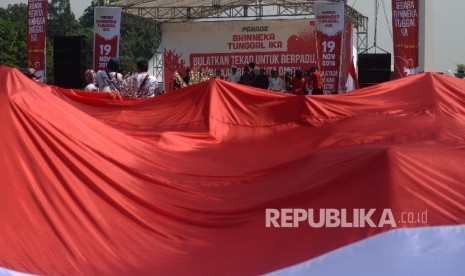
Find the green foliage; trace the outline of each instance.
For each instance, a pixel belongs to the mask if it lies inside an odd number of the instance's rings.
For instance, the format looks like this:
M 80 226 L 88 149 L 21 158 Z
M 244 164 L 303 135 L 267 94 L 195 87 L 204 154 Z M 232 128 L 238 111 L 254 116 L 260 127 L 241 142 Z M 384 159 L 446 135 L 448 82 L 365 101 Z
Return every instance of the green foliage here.
M 16 4 L 14 5 L 9 5 L 7 9 L 0 8 L 0 64 L 8 65 L 9 66 L 22 68 L 27 67 L 27 31 L 26 20 L 27 4 Z
M 47 34 L 48 37 L 63 36 L 70 35 L 73 29 L 77 28 L 78 24 L 75 18 L 75 15 L 71 12 L 70 7 L 69 1 L 63 0 L 50 0 L 48 6 Z
M 161 31 L 159 25 L 149 20 L 128 15 L 124 15 L 121 30 L 120 53 L 121 65 L 122 71 L 135 71 L 137 61 L 142 60 L 149 60 L 155 53 L 161 41 Z
M 15 43 L 18 39 L 17 29 L 15 29 L 13 22 L 5 20 L 0 17 L 0 64 L 11 66 L 17 66 L 18 62 L 15 57 L 17 53 L 17 44 Z
M 47 83 L 53 83 L 54 78 L 53 69 L 53 40 L 49 37 L 47 37 L 46 40 L 46 77 Z
M 457 67 L 457 72 L 461 73 L 465 73 L 465 64 L 458 64 Z
M 120 51 L 121 71 L 135 71 L 137 61 L 142 59 L 149 60 L 155 53 L 161 41 L 161 32 L 159 24 L 149 20 L 123 13 L 121 26 Z M 87 46 L 86 52 L 88 57 L 88 66 L 92 66 L 93 48 L 92 50 L 94 15 L 93 7 L 92 5 L 87 8 L 79 19 L 80 26 L 86 31 L 80 35 L 86 36 Z
M 4 11 L 0 13 L 2 18 L 3 18 L 10 21 L 20 21 L 26 23 L 27 21 L 27 4 L 21 3 L 22 4 L 18 4 L 8 5 L 8 6 L 6 10 L 2 9 Z
M 91 5 L 84 10 L 83 15 L 79 19 L 80 33 L 79 35 L 84 37 L 86 42 L 85 50 L 86 56 L 86 68 L 93 68 L 93 44 L 94 34 L 93 30 L 94 24 L 94 7 L 95 6 Z
M 91 5 L 84 10 L 83 14 L 79 19 L 79 24 L 83 27 L 91 29 L 93 29 L 94 23 L 94 7 L 95 6 Z
M 74 14 L 70 11 L 69 1 L 65 0 L 50 0 L 48 8 L 47 32 L 46 67 L 47 83 L 53 83 L 53 38 L 56 36 L 81 36 L 85 37 L 86 43 L 85 53 L 87 66 L 91 68 L 93 65 L 93 41 L 94 7 L 92 4 L 86 9 L 81 17 L 77 21 Z M 129 15 L 123 13 L 121 29 L 120 50 L 121 69 L 125 71 L 134 71 L 137 61 L 141 59 L 149 60 L 153 56 L 161 41 L 161 31 L 159 25 L 153 21 Z M 0 7 L 0 64 L 4 64 L 9 66 L 23 68 L 27 68 L 27 4 L 18 4 L 10 5 L 5 9 Z

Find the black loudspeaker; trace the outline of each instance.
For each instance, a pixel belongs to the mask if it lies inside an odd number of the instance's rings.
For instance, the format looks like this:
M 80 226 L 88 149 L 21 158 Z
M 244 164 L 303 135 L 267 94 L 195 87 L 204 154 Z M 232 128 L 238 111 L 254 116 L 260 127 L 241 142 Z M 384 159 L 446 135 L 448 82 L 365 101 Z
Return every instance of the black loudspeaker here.
M 84 37 L 78 36 L 64 36 L 60 37 L 54 37 L 53 61 L 54 67 L 54 84 L 64 88 L 68 88 L 81 89 L 85 87 L 84 73 L 86 69 L 85 42 Z
M 376 84 L 391 80 L 391 54 L 387 53 L 379 53 L 373 54 L 364 53 L 358 55 L 358 78 L 360 87 L 365 87 Z

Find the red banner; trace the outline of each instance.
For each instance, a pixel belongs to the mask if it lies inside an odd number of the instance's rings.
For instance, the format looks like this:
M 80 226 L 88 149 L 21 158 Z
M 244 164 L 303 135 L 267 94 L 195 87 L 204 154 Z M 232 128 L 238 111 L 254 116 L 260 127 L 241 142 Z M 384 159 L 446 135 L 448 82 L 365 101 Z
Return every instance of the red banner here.
M 119 40 L 120 36 L 121 14 L 121 8 L 117 7 L 95 7 L 94 10 L 94 69 L 97 70 L 105 69 L 108 61 L 112 58 L 118 58 L 119 54 Z
M 283 77 L 287 71 L 292 74 L 298 69 L 304 72 L 317 63 L 316 56 L 314 22 L 307 19 L 283 21 L 279 20 L 264 20 L 259 23 L 243 21 L 227 22 L 204 22 L 184 24 L 167 24 L 163 25 L 164 69 L 164 77 L 165 91 L 170 91 L 170 85 L 173 81 L 173 73 L 176 71 L 183 75 L 187 67 L 213 69 L 213 73 L 218 69 L 226 79 L 230 73 L 232 65 L 237 66 L 239 74 L 242 74 L 243 68 L 252 62 L 269 74 L 272 69 L 277 71 L 279 76 Z
M 165 23 L 162 27 L 163 68 L 164 88 L 166 92 L 170 91 L 175 70 L 183 76 L 187 67 L 217 70 L 227 79 L 232 66 L 236 66 L 240 75 L 245 66 L 252 62 L 269 74 L 272 69 L 276 70 L 282 79 L 287 73 L 294 74 L 296 70 L 301 70 L 304 74 L 313 66 L 318 65 L 316 45 L 315 21 L 306 19 L 296 20 L 263 20 L 259 22 L 242 21 L 224 22 L 170 23 Z M 347 61 L 350 65 L 351 48 L 351 27 L 348 23 L 344 39 L 347 44 Z M 341 79 L 346 75 L 342 74 Z
M 344 38 L 344 48 L 341 61 L 342 60 L 340 76 L 344 76 L 344 78 L 341 78 L 340 87 L 340 93 L 349 92 L 355 89 L 352 86 L 348 88 L 349 79 L 352 74 L 352 70 L 355 70 L 353 61 L 353 57 L 355 51 L 352 41 L 352 29 L 353 25 L 349 22 L 345 22 L 345 30 L 343 40 Z M 352 78 L 352 81 L 351 85 L 355 84 L 354 83 Z
M 417 73 L 419 64 L 419 19 L 418 15 L 419 9 L 419 0 L 392 0 L 392 7 L 393 40 L 394 56 L 394 78 L 399 78 L 411 75 Z
M 48 2 L 45 0 L 28 0 L 28 27 L 27 40 L 28 62 L 28 67 L 34 69 L 36 76 L 40 82 L 45 82 L 45 59 L 46 37 L 46 22 L 48 6 Z
M 321 74 L 323 78 L 323 90 L 324 94 L 338 94 L 341 90 L 340 81 L 340 76 L 344 76 L 341 72 L 343 42 L 344 20 L 344 9 L 345 3 L 341 1 L 342 2 L 315 2 L 315 13 L 317 40 L 318 63 L 321 70 Z

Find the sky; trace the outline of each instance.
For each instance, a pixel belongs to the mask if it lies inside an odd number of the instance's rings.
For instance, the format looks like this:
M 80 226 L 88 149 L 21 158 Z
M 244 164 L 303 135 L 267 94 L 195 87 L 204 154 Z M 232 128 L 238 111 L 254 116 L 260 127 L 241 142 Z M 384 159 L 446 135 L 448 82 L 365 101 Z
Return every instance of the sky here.
M 432 58 L 434 71 L 439 72 L 445 72 L 448 68 L 455 72 L 458 63 L 465 64 L 465 36 L 463 32 L 463 22 L 465 7 L 465 0 L 425 0 L 432 3 L 433 13 L 432 19 L 433 23 L 432 41 L 434 41 Z M 392 9 L 390 0 L 378 0 L 379 5 L 377 35 L 377 46 L 393 54 L 392 38 L 388 26 L 391 26 Z M 368 29 L 369 35 L 369 47 L 373 46 L 375 25 L 375 6 L 376 0 L 348 0 L 347 4 L 351 6 L 369 18 L 369 25 Z M 390 22 L 386 24 L 386 16 L 384 15 L 383 4 L 386 8 L 386 13 Z
M 465 0 L 425 0 L 432 2 L 433 8 L 433 26 L 433 30 L 432 34 L 434 43 L 433 48 L 433 70 L 439 72 L 444 72 L 448 69 L 455 71 L 457 64 L 461 63 L 465 64 L 465 36 L 462 31 L 465 6 Z M 379 5 L 376 45 L 381 48 L 392 54 L 392 39 L 390 31 L 391 17 L 391 0 L 349 0 L 346 3 L 351 6 L 369 18 L 368 35 L 368 43 L 369 47 L 374 46 L 375 16 L 375 3 L 378 1 Z M 76 17 L 79 18 L 87 7 L 91 4 L 92 0 L 70 0 L 71 8 Z M 27 3 L 27 0 L 1 0 L 0 7 L 6 8 L 8 4 L 23 3 Z M 386 9 L 386 16 L 384 12 L 383 5 Z
M 82 14 L 85 9 L 91 5 L 92 0 L 70 0 L 71 9 L 74 14 L 75 14 L 76 18 L 79 18 Z M 28 0 L 1 0 L 0 7 L 6 8 L 9 4 L 14 4 L 23 3 L 27 4 Z

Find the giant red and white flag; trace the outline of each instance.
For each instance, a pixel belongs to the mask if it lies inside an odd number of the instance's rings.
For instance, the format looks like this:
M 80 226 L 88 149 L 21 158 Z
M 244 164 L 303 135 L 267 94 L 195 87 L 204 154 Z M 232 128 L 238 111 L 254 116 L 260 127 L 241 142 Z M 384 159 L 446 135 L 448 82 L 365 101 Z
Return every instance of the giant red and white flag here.
M 94 69 L 96 70 L 105 69 L 108 61 L 112 58 L 118 58 L 119 54 L 119 41 L 120 37 L 121 15 L 122 8 L 118 7 L 95 7 L 94 10 Z
M 40 82 L 45 82 L 45 77 L 46 67 L 45 63 L 46 59 L 45 57 L 46 45 L 46 24 L 48 8 L 48 1 L 44 0 L 28 0 L 28 25 L 27 39 L 28 67 L 35 69 L 35 74 Z
M 392 0 L 393 49 L 394 51 L 394 78 L 400 78 L 412 75 L 418 73 L 419 61 L 419 0 Z
M 38 84 L 14 68 L 0 67 L 0 205 L 0 274 L 24 273 L 40 275 L 259 275 L 270 273 L 278 275 L 463 275 L 465 268 L 465 176 L 463 168 L 465 161 L 465 81 L 433 73 L 419 74 L 340 95 L 302 96 L 268 92 L 261 89 L 214 79 L 148 100 L 122 100 L 120 96 L 112 93 L 91 93 Z
M 336 94 L 341 91 L 340 78 L 343 74 L 341 73 L 342 69 L 342 61 L 343 57 L 342 52 L 344 48 L 343 45 L 343 36 L 345 23 L 344 19 L 345 1 L 334 2 L 318 1 L 315 4 L 315 17 L 317 38 L 318 62 L 323 79 L 323 90 L 324 94 Z

